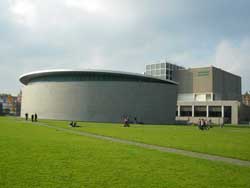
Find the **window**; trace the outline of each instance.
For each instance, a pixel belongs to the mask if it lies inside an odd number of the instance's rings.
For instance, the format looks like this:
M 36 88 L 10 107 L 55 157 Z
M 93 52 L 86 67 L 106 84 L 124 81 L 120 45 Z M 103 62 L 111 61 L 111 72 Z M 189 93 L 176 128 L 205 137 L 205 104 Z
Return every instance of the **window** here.
M 151 67 L 151 69 L 156 69 L 156 64 L 152 64 Z
M 150 70 L 151 68 L 151 66 L 150 65 L 146 65 L 146 70 Z
M 156 70 L 156 75 L 160 75 L 161 74 L 161 70 Z
M 209 117 L 222 117 L 222 110 L 221 106 L 209 106 Z
M 211 94 L 206 94 L 206 101 L 212 101 L 212 97 Z
M 166 68 L 166 64 L 164 63 L 162 63 L 161 66 L 162 69 Z
M 170 71 L 170 75 L 172 76 L 173 75 L 173 71 L 171 69 Z
M 181 106 L 180 109 L 180 116 L 183 117 L 191 117 L 192 115 L 192 106 Z
M 161 64 L 156 64 L 156 69 L 161 69 Z
M 166 70 L 166 74 L 169 75 L 169 70 Z
M 207 115 L 207 107 L 205 106 L 195 106 L 194 109 L 194 116 L 197 117 L 206 117 Z
M 195 94 L 195 101 L 206 101 L 206 94 Z
M 151 73 L 151 75 L 155 76 L 156 74 L 156 70 L 152 70 Z
M 147 75 L 151 75 L 151 71 L 148 71 L 147 69 L 146 74 Z

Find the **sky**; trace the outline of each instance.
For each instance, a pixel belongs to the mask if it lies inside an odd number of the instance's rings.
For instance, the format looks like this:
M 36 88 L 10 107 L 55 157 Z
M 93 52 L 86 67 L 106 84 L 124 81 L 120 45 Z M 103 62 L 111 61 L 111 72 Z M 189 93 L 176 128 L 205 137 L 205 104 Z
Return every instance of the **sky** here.
M 168 61 L 188 68 L 212 65 L 242 76 L 242 91 L 250 90 L 250 0 L 244 0 L 126 0 L 24 0 L 0 0 L 0 93 L 6 93 L 17 94 L 23 86 L 18 79 L 20 75 L 33 71 L 51 69 L 104 69 L 144 73 L 146 64 Z

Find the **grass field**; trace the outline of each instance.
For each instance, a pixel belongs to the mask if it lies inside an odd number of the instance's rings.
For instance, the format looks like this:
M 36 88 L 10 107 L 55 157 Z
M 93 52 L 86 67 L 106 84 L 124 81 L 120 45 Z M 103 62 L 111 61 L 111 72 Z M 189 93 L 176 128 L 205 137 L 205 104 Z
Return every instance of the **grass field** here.
M 130 128 L 125 128 L 120 124 L 91 123 L 79 122 L 80 127 L 74 128 L 75 130 L 89 132 L 97 134 L 109 136 L 131 140 L 151 144 L 176 148 L 205 153 L 218 155 L 228 157 L 236 158 L 250 161 L 250 128 L 234 127 L 226 127 L 222 128 L 216 127 L 213 128 L 208 131 L 201 131 L 196 128 L 198 127 L 188 126 L 167 126 L 145 125 L 134 125 L 132 124 Z M 44 120 L 42 121 L 48 124 L 62 127 L 72 129 L 72 128 L 68 126 L 68 122 L 62 121 L 54 121 Z
M 122 187 L 126 188 L 130 187 L 137 188 L 147 187 L 151 188 L 158 187 L 164 187 L 173 188 L 180 187 L 185 188 L 189 187 L 196 188 L 227 188 L 234 187 L 245 188 L 250 187 L 250 168 L 246 167 L 241 167 L 227 164 L 192 158 L 150 150 L 139 148 L 135 146 L 131 146 L 75 135 L 49 128 L 40 126 L 11 118 L 0 118 L 0 188 L 54 188 L 58 187 L 63 188 L 98 187 L 105 188 Z M 92 129 L 95 133 L 99 126 L 102 133 L 111 129 L 114 135 L 121 127 L 118 125 L 111 125 L 91 124 L 84 123 L 75 130 Z M 137 129 L 140 133 L 138 137 L 144 133 L 147 138 L 151 129 L 151 134 L 158 134 L 157 129 L 161 129 L 161 126 L 154 127 L 136 126 L 130 129 L 124 129 L 123 134 L 130 134 Z M 171 127 L 165 128 L 177 132 L 179 127 Z M 231 132 L 225 129 L 217 131 L 226 131 L 231 137 Z M 61 122 L 60 126 L 65 126 L 65 122 Z M 185 133 L 188 127 L 183 127 Z M 58 122 L 49 122 L 53 124 L 58 124 Z M 192 133 L 196 129 L 190 129 Z M 204 135 L 209 133 L 199 133 Z M 215 129 L 210 132 L 218 130 Z

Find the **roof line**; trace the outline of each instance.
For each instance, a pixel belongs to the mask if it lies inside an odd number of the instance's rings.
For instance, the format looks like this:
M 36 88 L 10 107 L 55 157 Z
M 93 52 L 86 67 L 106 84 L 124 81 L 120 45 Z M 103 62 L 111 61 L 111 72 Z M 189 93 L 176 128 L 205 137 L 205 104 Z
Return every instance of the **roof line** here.
M 163 82 L 169 83 L 177 85 L 178 83 L 171 80 L 167 80 L 154 77 L 138 73 L 134 73 L 122 71 L 105 70 L 97 69 L 83 69 L 79 70 L 67 69 L 52 69 L 48 70 L 34 71 L 29 73 L 23 74 L 19 77 L 20 82 L 24 84 L 25 85 L 27 85 L 30 80 L 37 77 L 38 76 L 50 75 L 54 73 L 89 73 L 91 72 L 96 73 L 100 73 L 117 74 L 131 76 L 139 77 L 144 78 L 153 79 L 157 81 L 157 80 Z

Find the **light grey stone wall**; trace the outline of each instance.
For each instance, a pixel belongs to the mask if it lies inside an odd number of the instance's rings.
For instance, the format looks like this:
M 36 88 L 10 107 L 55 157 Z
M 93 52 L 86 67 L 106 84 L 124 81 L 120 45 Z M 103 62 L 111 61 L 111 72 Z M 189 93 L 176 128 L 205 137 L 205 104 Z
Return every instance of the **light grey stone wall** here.
M 123 116 L 129 116 L 131 120 L 136 116 L 138 121 L 149 124 L 165 124 L 174 123 L 176 110 L 177 90 L 177 86 L 173 84 L 124 81 L 89 81 L 75 82 L 37 82 L 31 83 L 24 87 L 23 92 L 21 115 L 23 118 L 25 113 L 29 113 L 30 116 L 33 113 L 37 113 L 39 118 L 46 119 L 69 120 L 99 122 L 121 122 Z
M 236 101 L 216 101 L 200 102 L 194 101 L 190 102 L 186 101 L 178 101 L 177 104 L 177 106 L 222 106 L 230 106 L 232 107 L 231 122 L 236 125 L 239 123 L 239 112 L 240 102 Z M 197 123 L 200 118 L 209 119 L 211 119 L 213 123 L 217 123 L 216 124 L 224 122 L 222 117 L 215 118 L 207 117 L 178 117 L 177 115 L 176 120 L 179 121 L 189 121 L 195 123 Z

